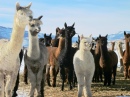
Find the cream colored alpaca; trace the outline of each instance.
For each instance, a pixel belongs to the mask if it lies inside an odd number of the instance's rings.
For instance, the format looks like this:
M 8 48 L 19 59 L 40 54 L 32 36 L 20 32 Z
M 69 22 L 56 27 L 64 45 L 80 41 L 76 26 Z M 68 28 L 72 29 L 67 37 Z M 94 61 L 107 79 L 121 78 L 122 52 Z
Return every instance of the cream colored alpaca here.
M 28 6 L 24 7 L 22 7 L 18 4 L 20 3 L 16 3 L 16 13 L 14 17 L 14 23 L 12 33 L 10 40 L 11 41 L 9 41 L 2 39 L 0 41 L 0 97 L 12 97 L 12 92 L 14 91 L 12 91 L 14 87 L 16 80 L 19 68 L 20 68 L 20 65 L 19 54 L 22 47 L 23 38 L 24 36 L 25 28 L 28 23 L 30 19 L 31 16 L 32 18 L 32 11 L 30 10 L 31 2 Z M 4 86 L 4 77 L 6 80 L 5 88 Z M 4 93 L 5 91 L 5 95 Z
M 84 86 L 84 95 L 85 97 L 89 96 L 87 97 L 92 97 L 91 88 L 91 84 L 95 69 L 95 65 L 93 56 L 91 52 L 90 52 L 92 40 L 92 39 L 91 35 L 90 37 L 85 37 L 81 36 L 80 39 L 80 44 L 79 49 L 75 54 L 73 59 L 74 69 L 77 77 L 78 85 L 78 97 L 81 97 L 82 95 L 82 91 Z

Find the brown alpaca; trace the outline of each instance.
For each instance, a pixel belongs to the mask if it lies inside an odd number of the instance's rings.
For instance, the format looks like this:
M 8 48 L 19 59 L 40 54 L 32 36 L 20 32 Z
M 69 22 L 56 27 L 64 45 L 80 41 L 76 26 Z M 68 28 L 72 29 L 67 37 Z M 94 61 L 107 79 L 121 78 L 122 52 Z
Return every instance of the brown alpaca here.
M 56 78 L 59 70 L 59 66 L 57 62 L 58 60 L 59 55 L 61 51 L 64 47 L 65 43 L 64 37 L 64 33 L 63 36 L 59 38 L 59 42 L 58 47 L 47 47 L 49 54 L 49 62 L 46 69 L 47 81 L 48 85 L 51 86 L 50 81 L 50 74 L 52 77 L 52 86 L 55 87 L 56 87 Z
M 129 47 L 130 39 L 130 34 L 128 32 L 127 35 L 125 31 L 124 30 L 124 35 L 125 39 L 126 49 L 123 54 L 123 61 L 124 71 L 124 75 L 125 79 L 130 78 L 130 45 Z
M 102 81 L 100 82 L 104 81 L 102 79 L 102 72 L 101 68 L 99 64 L 100 54 L 101 56 L 100 51 L 99 40 L 98 36 L 96 39 L 93 38 L 94 41 L 96 41 L 96 47 L 94 53 L 95 67 L 95 71 L 93 79 L 93 82 L 97 82 Z M 100 80 L 99 81 L 99 79 L 100 79 Z
M 107 43 L 107 35 L 104 37 L 103 38 L 100 34 L 99 36 L 99 43 L 101 54 L 100 59 L 99 63 L 100 61 L 100 66 L 102 69 L 104 73 L 104 86 L 108 85 L 109 87 L 111 84 L 111 78 L 112 80 L 113 86 L 115 84 L 116 70 L 117 69 L 118 57 L 116 53 L 114 51 L 110 50 L 108 52 Z

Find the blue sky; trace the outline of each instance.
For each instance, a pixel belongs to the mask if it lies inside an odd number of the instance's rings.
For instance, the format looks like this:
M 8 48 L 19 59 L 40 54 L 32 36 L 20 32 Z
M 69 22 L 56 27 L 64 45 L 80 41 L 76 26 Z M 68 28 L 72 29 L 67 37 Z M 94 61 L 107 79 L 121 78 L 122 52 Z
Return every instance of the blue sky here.
M 51 33 L 55 34 L 55 30 L 57 26 L 58 27 L 63 28 L 65 21 L 68 25 L 72 25 L 75 21 L 75 28 L 76 32 L 80 35 L 82 34 L 86 36 L 90 35 L 91 34 L 94 36 L 98 36 L 99 34 L 103 35 L 116 33 L 120 31 L 129 30 L 130 32 L 130 0 L 4 0 L 0 0 L 0 26 L 9 27 L 11 27 L 12 29 L 16 2 L 19 2 L 21 6 L 25 6 L 32 2 L 31 10 L 33 11 L 33 14 L 35 18 L 40 17 L 38 16 L 43 15 L 42 21 L 43 21 L 42 29 L 41 33 L 45 33 L 49 34 Z

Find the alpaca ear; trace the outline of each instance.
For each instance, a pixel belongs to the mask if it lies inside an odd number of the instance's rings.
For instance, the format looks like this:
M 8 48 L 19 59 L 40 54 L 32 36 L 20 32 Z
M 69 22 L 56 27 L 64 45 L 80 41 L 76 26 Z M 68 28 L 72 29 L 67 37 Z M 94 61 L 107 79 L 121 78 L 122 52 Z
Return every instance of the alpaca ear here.
M 45 32 L 44 37 L 46 37 L 46 33 Z
M 39 21 L 43 16 L 42 15 L 37 18 Z
M 80 37 L 80 41 L 81 40 L 84 38 L 83 33 Z
M 17 1 L 16 6 L 16 7 L 17 12 L 20 8 L 20 5 Z
M 72 27 L 74 27 L 75 23 L 73 23 Z
M 108 34 L 105 36 L 107 39 Z
M 64 25 L 65 27 L 66 29 L 67 27 L 66 21 Z
M 101 35 L 99 35 L 99 38 L 101 38 Z
M 49 36 L 51 37 L 52 33 L 51 32 Z
M 91 38 L 92 37 L 92 33 L 89 37 Z
M 27 7 L 26 5 L 26 8 L 30 8 L 32 4 L 32 3 L 31 1 Z
M 126 31 L 124 31 L 124 35 L 126 35 Z

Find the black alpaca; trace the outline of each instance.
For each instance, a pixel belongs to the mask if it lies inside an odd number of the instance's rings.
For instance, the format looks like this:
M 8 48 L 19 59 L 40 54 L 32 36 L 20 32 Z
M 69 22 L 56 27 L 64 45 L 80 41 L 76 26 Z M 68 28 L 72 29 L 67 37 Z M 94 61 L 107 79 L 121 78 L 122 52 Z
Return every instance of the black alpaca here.
M 13 92 L 14 90 L 14 92 L 12 97 L 16 97 L 17 95 L 16 91 L 18 90 L 19 82 L 19 73 L 18 73 L 16 82 Z M 23 56 L 23 50 L 22 48 L 19 54 L 20 62 L 20 67 L 21 65 L 21 64 Z
M 72 61 L 72 57 L 70 56 L 71 52 L 72 41 L 72 37 L 75 35 L 75 31 L 74 24 L 71 26 L 67 26 L 66 22 L 64 25 L 65 27 L 65 47 L 61 52 L 59 56 L 58 60 L 60 67 L 60 74 L 62 81 L 62 85 L 61 89 L 63 92 L 64 88 L 64 83 L 66 79 L 66 76 L 69 76 L 67 78 L 69 82 L 70 86 L 70 89 L 72 89 L 73 74 L 74 68 L 73 67 L 73 63 L 71 63 Z M 66 72 L 67 71 L 69 72 Z

